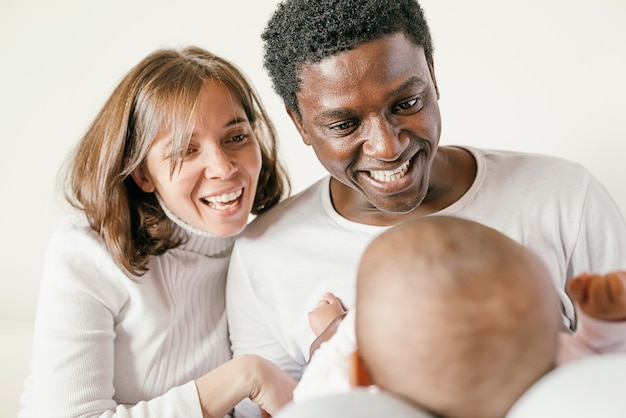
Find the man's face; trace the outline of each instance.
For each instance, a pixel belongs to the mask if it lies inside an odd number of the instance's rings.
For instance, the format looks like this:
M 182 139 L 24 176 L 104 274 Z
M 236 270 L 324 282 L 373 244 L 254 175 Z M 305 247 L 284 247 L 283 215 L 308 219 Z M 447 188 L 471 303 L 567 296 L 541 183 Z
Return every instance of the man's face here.
M 303 65 L 300 89 L 297 96 L 301 117 L 289 112 L 306 144 L 312 146 L 319 160 L 337 181 L 331 189 L 336 211 L 349 218 L 356 219 L 366 218 L 375 210 L 397 214 L 410 212 L 420 205 L 428 192 L 429 175 L 440 137 L 440 118 L 437 87 L 432 70 L 428 65 L 422 48 L 412 43 L 402 34 L 396 34 L 360 45 L 356 48 L 325 59 L 319 63 Z

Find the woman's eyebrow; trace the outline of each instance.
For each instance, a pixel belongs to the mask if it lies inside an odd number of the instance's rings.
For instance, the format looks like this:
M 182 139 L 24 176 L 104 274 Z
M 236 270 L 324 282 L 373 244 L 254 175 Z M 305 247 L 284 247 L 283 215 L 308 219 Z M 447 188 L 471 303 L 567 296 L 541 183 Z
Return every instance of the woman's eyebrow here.
M 234 119 L 230 121 L 226 124 L 223 126 L 228 127 L 233 126 L 242 123 L 249 122 L 246 116 L 240 118 L 239 117 L 235 117 Z

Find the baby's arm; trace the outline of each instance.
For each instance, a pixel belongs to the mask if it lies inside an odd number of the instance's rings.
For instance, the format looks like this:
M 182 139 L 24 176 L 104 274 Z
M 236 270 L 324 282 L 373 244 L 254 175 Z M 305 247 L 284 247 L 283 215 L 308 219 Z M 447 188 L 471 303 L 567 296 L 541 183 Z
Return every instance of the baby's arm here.
M 310 326 L 316 336 L 320 336 L 329 325 L 334 321 L 336 317 L 342 314 L 346 311 L 339 299 L 334 294 L 326 292 L 316 307 L 308 313 L 308 318 Z
M 347 312 L 338 298 L 331 293 L 327 292 L 323 296 L 319 303 L 313 310 L 308 313 L 308 317 L 310 326 L 317 338 L 313 342 L 310 347 L 309 360 L 316 349 L 324 342 L 328 340 L 335 332 L 340 322 L 345 316 Z
M 584 273 L 570 280 L 568 284 L 568 291 L 570 295 L 582 311 L 593 318 L 606 321 L 626 321 L 626 271 L 615 271 L 604 275 Z
M 356 351 L 355 324 L 354 318 L 356 312 L 354 308 L 345 314 L 345 319 L 339 321 L 335 334 L 324 344 L 318 350 L 303 370 L 302 376 L 293 393 L 294 401 L 298 402 L 323 395 L 348 391 L 351 387 L 349 376 L 349 363 L 352 353 Z

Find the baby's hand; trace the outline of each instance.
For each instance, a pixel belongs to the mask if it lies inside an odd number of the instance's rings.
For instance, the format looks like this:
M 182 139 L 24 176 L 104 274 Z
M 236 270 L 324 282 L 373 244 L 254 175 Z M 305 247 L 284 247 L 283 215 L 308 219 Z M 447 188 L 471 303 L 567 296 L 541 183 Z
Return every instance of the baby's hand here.
M 316 336 L 319 336 L 336 317 L 345 312 L 345 309 L 338 298 L 334 296 L 334 294 L 326 292 L 323 296 L 321 300 L 315 308 L 307 314 L 310 326 Z
M 568 292 L 583 312 L 594 318 L 602 320 L 615 321 L 626 320 L 626 271 L 615 271 L 605 275 L 601 275 L 584 273 L 570 280 L 567 286 Z

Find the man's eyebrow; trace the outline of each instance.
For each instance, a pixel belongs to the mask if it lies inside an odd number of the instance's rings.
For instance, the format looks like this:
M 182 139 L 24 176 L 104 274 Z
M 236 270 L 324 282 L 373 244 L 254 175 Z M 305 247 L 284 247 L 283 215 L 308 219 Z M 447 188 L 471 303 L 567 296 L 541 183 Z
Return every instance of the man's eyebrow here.
M 326 110 L 319 114 L 315 119 L 319 121 L 327 120 L 332 119 L 340 119 L 350 115 L 352 113 L 351 110 L 344 108 L 339 108 L 337 109 L 332 109 Z
M 386 97 L 392 97 L 398 95 L 411 88 L 417 85 L 426 85 L 426 82 L 421 78 L 417 76 L 413 76 L 396 88 L 386 94 Z M 335 109 L 329 109 L 324 111 L 318 115 L 315 119 L 318 121 L 322 121 L 332 119 L 341 119 L 351 114 L 351 110 L 346 108 L 339 108 Z
M 424 85 L 427 83 L 423 79 L 417 76 L 412 76 L 405 82 L 395 89 L 389 92 L 386 96 L 388 97 L 392 97 L 402 93 L 407 90 L 417 85 Z

